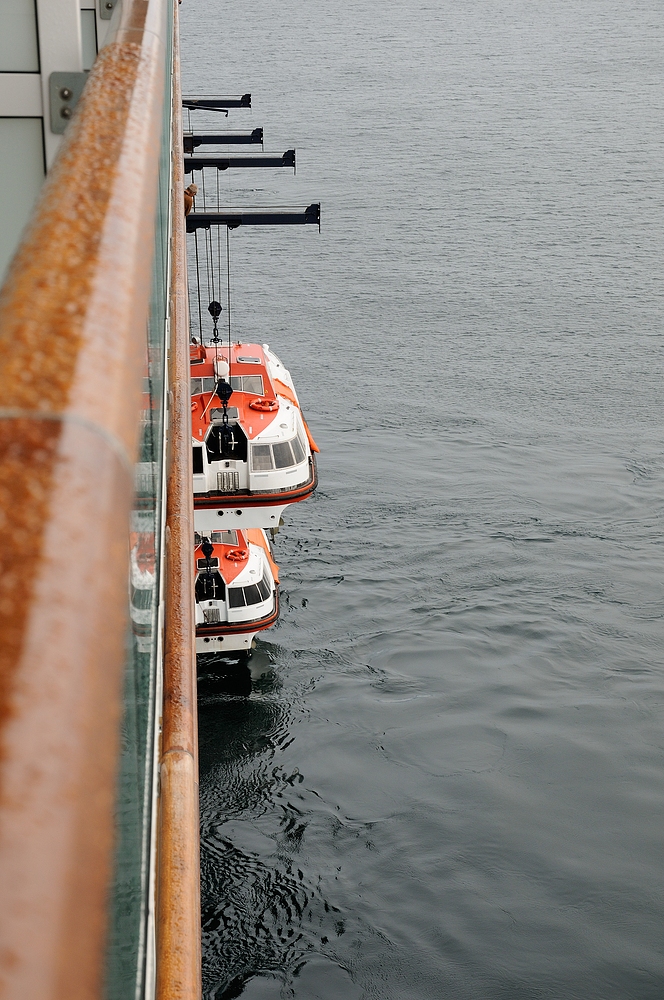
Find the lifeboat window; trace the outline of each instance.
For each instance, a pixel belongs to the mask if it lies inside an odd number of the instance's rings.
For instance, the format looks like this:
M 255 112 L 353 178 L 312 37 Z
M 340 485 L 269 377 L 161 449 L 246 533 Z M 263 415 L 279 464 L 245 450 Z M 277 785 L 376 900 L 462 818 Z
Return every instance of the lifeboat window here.
M 252 445 L 251 453 L 252 457 L 252 471 L 270 471 L 273 467 L 270 445 Z
M 216 385 L 216 379 L 213 377 L 205 377 L 201 378 L 195 377 L 197 378 L 191 378 L 191 394 L 194 395 L 199 394 L 202 392 L 213 392 Z
M 263 378 L 259 375 L 253 375 L 249 376 L 242 376 L 243 386 L 243 391 L 250 393 L 254 393 L 259 395 L 263 395 Z
M 265 576 L 259 581 L 257 586 L 261 595 L 262 600 L 267 600 L 270 595 L 271 588 Z
M 278 469 L 286 468 L 296 464 L 293 459 L 293 455 L 289 442 L 282 442 L 273 445 L 273 450 L 275 466 Z
M 248 585 L 244 590 L 245 600 L 247 605 L 252 605 L 261 603 L 263 599 L 261 596 L 259 589 L 257 585 Z
M 260 375 L 242 375 L 240 376 L 231 376 L 230 383 L 233 389 L 236 390 L 259 395 L 263 395 L 263 377 Z
M 290 442 L 292 447 L 296 465 L 304 461 L 305 457 L 305 452 L 300 441 L 298 437 L 296 437 Z
M 238 546 L 238 538 L 236 530 L 224 530 L 222 531 L 213 531 L 211 534 L 211 542 L 214 544 L 221 544 L 234 546 Z
M 203 451 L 202 447 L 193 447 L 193 474 L 201 474 L 204 472 L 203 455 Z
M 245 601 L 243 588 L 239 587 L 235 587 L 233 588 L 229 588 L 228 593 L 229 607 L 232 608 L 245 607 Z
M 206 600 L 225 600 L 225 584 L 220 574 L 216 572 L 211 574 L 205 573 L 201 573 L 196 581 L 195 588 L 196 599 L 199 603 Z
M 260 358 L 258 358 L 251 356 L 238 356 L 236 360 L 241 363 L 260 364 L 261 362 Z
M 223 422 L 223 408 L 213 408 L 209 411 L 211 423 L 216 423 Z M 237 420 L 239 417 L 239 412 L 237 407 L 229 406 L 227 409 L 227 413 L 229 420 Z
M 204 559 L 197 559 L 197 569 L 206 569 L 208 566 L 208 562 Z M 209 561 L 209 568 L 218 568 L 219 564 L 218 558 L 211 558 Z

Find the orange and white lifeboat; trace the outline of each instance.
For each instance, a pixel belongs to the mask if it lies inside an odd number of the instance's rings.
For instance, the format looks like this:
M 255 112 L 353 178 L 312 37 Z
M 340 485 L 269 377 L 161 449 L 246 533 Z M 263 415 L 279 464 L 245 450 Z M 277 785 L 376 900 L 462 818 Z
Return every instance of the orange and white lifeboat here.
M 243 343 L 233 345 L 229 347 L 193 345 L 190 352 L 193 453 L 193 486 L 196 530 L 203 533 L 224 528 L 277 527 L 285 506 L 311 496 L 317 485 L 315 454 L 318 450 L 304 420 L 290 374 L 267 345 Z
M 279 612 L 278 595 L 278 569 L 272 557 L 269 541 L 263 529 L 220 529 L 206 534 L 196 533 L 195 542 L 196 652 L 200 662 L 201 657 L 250 650 L 255 633 L 274 624 Z

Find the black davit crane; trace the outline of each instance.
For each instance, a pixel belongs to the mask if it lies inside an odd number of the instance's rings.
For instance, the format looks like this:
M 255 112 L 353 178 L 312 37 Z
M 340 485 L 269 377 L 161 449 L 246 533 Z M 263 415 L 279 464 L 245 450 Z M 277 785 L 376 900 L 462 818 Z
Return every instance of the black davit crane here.
M 217 180 L 217 203 L 211 206 L 206 196 L 205 177 L 203 172 L 201 194 L 195 184 L 186 189 L 194 200 L 198 194 L 203 203 L 200 210 L 189 211 L 186 217 L 186 231 L 190 233 L 222 226 L 232 230 L 244 225 L 317 225 L 320 231 L 320 202 L 301 207 L 274 207 L 224 208 L 219 203 L 219 186 Z M 225 143 L 263 143 L 263 128 L 244 133 L 209 133 L 188 131 L 183 134 L 184 160 L 185 175 L 208 168 L 222 171 L 232 168 L 274 168 L 289 167 L 296 168 L 296 149 L 289 149 L 280 154 L 265 153 L 249 156 L 244 155 L 194 154 L 194 149 L 202 145 L 219 145 Z M 232 108 L 251 108 L 251 94 L 246 94 L 241 97 L 191 96 L 183 97 L 183 107 L 189 110 L 220 111 L 226 112 Z
M 190 213 L 185 220 L 188 234 L 203 229 L 207 230 L 215 226 L 227 226 L 230 230 L 245 225 L 317 225 L 320 232 L 320 203 L 313 203 L 305 207 L 273 207 L 238 209 L 234 208 Z
M 263 145 L 263 127 L 253 129 L 251 132 L 223 133 L 213 133 L 209 134 L 190 132 L 183 133 L 183 147 L 185 155 L 193 155 L 194 149 L 202 145 L 225 145 L 248 144 L 258 144 Z
M 251 108 L 251 94 L 245 94 L 240 97 L 219 97 L 191 96 L 183 97 L 182 102 L 184 108 L 192 110 L 196 109 L 212 111 L 220 111 L 226 113 L 228 109 L 245 108 Z
M 295 149 L 290 149 L 281 154 L 260 154 L 252 156 L 219 156 L 203 154 L 191 155 L 184 155 L 184 170 L 185 174 L 208 167 L 224 170 L 231 168 L 269 168 L 292 167 L 295 172 L 296 165 L 296 154 Z

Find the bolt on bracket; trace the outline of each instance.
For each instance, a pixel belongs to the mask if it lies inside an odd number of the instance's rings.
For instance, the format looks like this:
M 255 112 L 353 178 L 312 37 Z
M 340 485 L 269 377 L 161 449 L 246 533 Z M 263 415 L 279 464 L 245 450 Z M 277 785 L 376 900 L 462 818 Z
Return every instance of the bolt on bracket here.
M 99 15 L 101 19 L 111 19 L 115 8 L 119 0 L 99 0 Z
M 54 72 L 50 74 L 49 81 L 50 115 L 50 123 L 51 131 L 56 134 L 62 134 L 72 116 L 77 103 L 80 97 L 88 77 L 88 72 Z

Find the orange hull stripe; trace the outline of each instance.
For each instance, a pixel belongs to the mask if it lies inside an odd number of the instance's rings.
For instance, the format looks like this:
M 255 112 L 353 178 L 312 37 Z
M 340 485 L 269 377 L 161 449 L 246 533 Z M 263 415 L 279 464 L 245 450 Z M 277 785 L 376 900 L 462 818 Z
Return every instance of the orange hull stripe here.
M 303 417 L 303 421 L 309 444 L 312 451 L 316 453 L 320 453 L 320 450 L 315 441 L 306 422 Z

